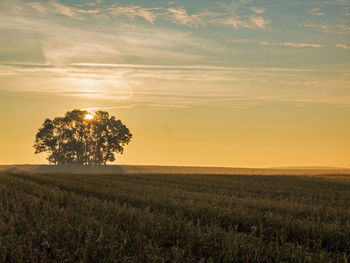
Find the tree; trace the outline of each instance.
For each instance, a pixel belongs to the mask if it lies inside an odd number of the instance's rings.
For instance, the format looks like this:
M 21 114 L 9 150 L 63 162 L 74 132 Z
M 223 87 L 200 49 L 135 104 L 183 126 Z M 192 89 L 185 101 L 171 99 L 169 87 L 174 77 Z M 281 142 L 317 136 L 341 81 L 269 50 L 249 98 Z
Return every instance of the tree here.
M 44 152 L 48 152 L 48 161 L 56 165 L 74 164 L 89 165 L 100 165 L 115 161 L 115 153 L 123 154 L 125 145 L 129 144 L 132 135 L 127 127 L 113 116 L 110 117 L 108 112 L 100 111 L 95 112 L 94 115 L 84 110 L 68 111 L 64 117 L 57 117 L 52 120 L 47 118 L 37 132 L 34 144 L 36 154 Z

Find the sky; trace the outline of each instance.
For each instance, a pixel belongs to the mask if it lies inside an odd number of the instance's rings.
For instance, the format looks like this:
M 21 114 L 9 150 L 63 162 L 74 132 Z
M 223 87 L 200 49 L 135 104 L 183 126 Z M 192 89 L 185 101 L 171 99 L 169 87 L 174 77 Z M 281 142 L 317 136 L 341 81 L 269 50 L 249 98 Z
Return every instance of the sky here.
M 116 164 L 222 166 L 235 167 L 310 166 L 331 166 L 350 167 L 350 4 L 348 0 L 319 1 L 304 0 L 168 1 L 151 0 L 129 1 L 99 0 L 95 1 L 75 0 L 32 1 L 16 0 L 0 0 L 0 164 L 48 163 L 45 154 L 34 155 L 33 142 L 37 131 L 45 119 L 64 115 L 66 111 L 76 109 L 105 110 L 119 119 L 130 129 L 134 136 L 123 155 L 117 156 Z

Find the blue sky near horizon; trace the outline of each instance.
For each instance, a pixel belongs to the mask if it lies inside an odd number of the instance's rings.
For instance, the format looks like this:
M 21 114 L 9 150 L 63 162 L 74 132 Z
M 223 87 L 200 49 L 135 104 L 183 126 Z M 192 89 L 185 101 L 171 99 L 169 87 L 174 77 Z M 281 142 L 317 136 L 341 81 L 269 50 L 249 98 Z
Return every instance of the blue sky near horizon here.
M 45 156 L 34 156 L 31 146 L 36 131 L 44 118 L 63 115 L 65 111 L 76 108 L 105 109 L 131 124 L 136 137 L 119 161 L 124 163 L 244 166 L 313 165 L 348 166 L 350 125 L 347 120 L 350 116 L 350 3 L 346 0 L 322 1 L 273 1 L 269 0 L 213 1 L 113 1 L 109 0 L 87 1 L 40 1 L 2 0 L 0 6 L 0 119 L 3 124 L 0 133 L 0 143 L 9 145 L 0 150 L 0 163 L 45 162 Z M 206 141 L 210 141 L 217 158 L 199 157 L 207 146 Z M 25 114 L 28 124 L 14 123 L 13 119 Z M 10 149 L 10 141 L 18 141 L 18 145 Z M 223 135 L 219 138 L 213 135 L 215 129 Z M 148 149 L 156 144 L 160 141 L 152 154 Z M 180 127 L 188 127 L 186 136 Z M 18 161 L 21 151 L 26 153 Z M 202 128 L 206 122 L 211 128 Z

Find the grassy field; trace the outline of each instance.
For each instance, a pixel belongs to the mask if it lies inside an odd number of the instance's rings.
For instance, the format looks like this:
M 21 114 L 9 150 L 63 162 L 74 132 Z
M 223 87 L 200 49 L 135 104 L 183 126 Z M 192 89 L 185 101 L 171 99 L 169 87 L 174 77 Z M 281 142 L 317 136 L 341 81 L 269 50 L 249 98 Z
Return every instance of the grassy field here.
M 350 262 L 350 180 L 347 176 L 317 178 L 297 176 L 260 176 L 180 174 L 125 174 L 121 175 L 105 174 L 98 175 L 40 174 L 0 174 L 0 262 Z

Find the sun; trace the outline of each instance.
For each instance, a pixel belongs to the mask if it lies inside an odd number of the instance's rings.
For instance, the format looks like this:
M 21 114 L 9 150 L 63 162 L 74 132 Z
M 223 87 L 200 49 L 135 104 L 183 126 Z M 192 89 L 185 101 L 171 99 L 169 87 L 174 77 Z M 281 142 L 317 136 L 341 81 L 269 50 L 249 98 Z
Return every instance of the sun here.
M 87 120 L 91 120 L 95 117 L 90 113 L 86 113 L 88 114 L 85 114 L 84 119 Z

